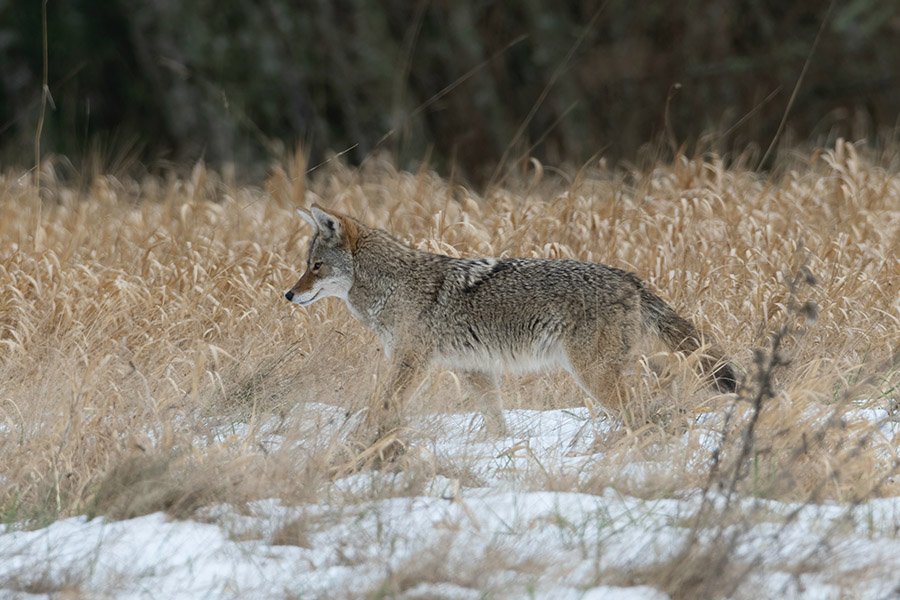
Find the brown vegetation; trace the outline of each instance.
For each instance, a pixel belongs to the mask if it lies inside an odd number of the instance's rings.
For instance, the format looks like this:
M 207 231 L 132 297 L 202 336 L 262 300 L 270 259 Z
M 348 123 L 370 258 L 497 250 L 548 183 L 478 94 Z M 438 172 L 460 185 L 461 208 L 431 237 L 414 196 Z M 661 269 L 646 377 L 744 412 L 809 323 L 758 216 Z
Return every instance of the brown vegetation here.
M 483 198 L 427 172 L 399 173 L 386 161 L 372 160 L 359 170 L 329 164 L 307 183 L 303 157 L 273 171 L 263 189 L 235 186 L 198 164 L 190 179 L 150 179 L 138 182 L 101 176 L 79 188 L 55 182 L 53 163 L 45 163 L 40 194 L 21 173 L 0 177 L 0 480 L 0 511 L 7 522 L 43 523 L 59 516 L 86 513 L 122 518 L 163 509 L 184 518 L 203 505 L 277 496 L 287 503 L 319 499 L 327 488 L 327 468 L 343 434 L 341 413 L 359 410 L 377 385 L 382 360 L 376 340 L 334 299 L 305 309 L 285 303 L 281 295 L 302 267 L 309 228 L 292 211 L 314 200 L 390 230 L 418 247 L 449 254 L 566 257 L 598 261 L 634 270 L 721 345 L 744 369 L 748 383 L 738 402 L 711 395 L 678 358 L 650 356 L 635 373 L 628 426 L 597 442 L 606 458 L 589 466 L 589 477 L 570 481 L 545 472 L 530 486 L 593 492 L 610 485 L 643 497 L 699 488 L 805 502 L 829 499 L 851 502 L 898 494 L 897 440 L 885 439 L 876 426 L 842 418 L 848 410 L 870 405 L 895 411 L 898 380 L 900 175 L 860 157 L 852 144 L 840 143 L 832 150 L 814 153 L 774 180 L 737 167 L 726 170 L 718 157 L 679 158 L 646 171 L 593 168 L 552 177 L 537 167 Z M 564 375 L 549 374 L 505 381 L 507 407 L 545 408 L 581 405 L 585 397 Z M 714 475 L 696 456 L 695 416 L 704 410 L 727 414 Z M 414 411 L 466 410 L 451 374 L 435 373 L 418 393 Z M 383 494 L 405 494 L 433 474 L 467 468 L 413 452 L 406 458 L 410 480 Z M 622 466 L 651 459 L 671 465 L 655 479 L 629 482 Z M 303 408 L 307 401 L 342 407 L 330 421 Z M 302 544 L 305 533 L 287 528 L 282 543 Z M 795 274 L 809 271 L 813 280 L 792 284 Z M 772 334 L 781 330 L 778 349 L 771 351 Z M 398 590 L 409 585 L 398 579 L 384 584 Z M 677 586 L 697 587 L 681 575 Z M 683 560 L 697 563 L 696 547 Z

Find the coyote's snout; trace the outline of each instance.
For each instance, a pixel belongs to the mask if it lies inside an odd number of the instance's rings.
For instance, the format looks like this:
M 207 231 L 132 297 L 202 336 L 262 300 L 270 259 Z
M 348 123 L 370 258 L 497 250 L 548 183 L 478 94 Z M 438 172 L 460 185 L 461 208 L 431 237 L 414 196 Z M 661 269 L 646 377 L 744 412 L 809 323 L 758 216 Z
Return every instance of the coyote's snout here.
M 567 260 L 529 259 L 458 259 L 411 249 L 384 231 L 368 227 L 352 218 L 312 206 L 311 210 L 298 212 L 316 230 L 310 242 L 305 274 L 285 296 L 291 302 L 305 306 L 325 297 L 343 298 L 352 315 L 376 332 L 392 365 L 383 394 L 370 404 L 367 421 L 383 430 L 401 424 L 403 405 L 431 362 L 459 370 L 481 400 L 488 428 L 497 432 L 505 429 L 496 377 L 504 371 L 528 371 L 550 368 L 564 368 L 597 402 L 616 409 L 616 389 L 622 368 L 635 342 L 644 333 L 656 334 L 671 350 L 690 353 L 700 348 L 700 337 L 695 327 L 645 286 L 635 274 L 601 264 Z M 735 392 L 737 381 L 733 368 L 721 358 L 707 355 L 698 361 L 719 391 Z
M 314 218 L 311 214 L 303 211 L 298 213 L 317 229 L 309 248 L 306 271 L 292 289 L 284 295 L 291 302 L 302 305 L 308 305 L 321 298 L 336 296 L 347 300 L 349 291 L 354 281 L 354 266 L 352 248 L 345 242 L 358 233 L 355 227 L 349 220 L 344 222 L 334 217 L 326 222 L 324 211 L 314 208 L 318 216 Z

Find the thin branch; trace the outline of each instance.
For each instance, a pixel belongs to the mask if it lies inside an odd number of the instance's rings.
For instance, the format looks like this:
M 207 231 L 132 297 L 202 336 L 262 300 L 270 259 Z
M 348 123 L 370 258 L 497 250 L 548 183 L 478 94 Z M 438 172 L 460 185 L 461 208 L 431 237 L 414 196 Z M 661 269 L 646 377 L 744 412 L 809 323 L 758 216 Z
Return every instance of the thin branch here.
M 35 175 L 35 185 L 38 189 L 40 195 L 41 175 L 41 170 L 40 166 L 41 158 L 41 139 L 45 116 L 46 107 L 49 95 L 49 88 L 48 81 L 49 77 L 48 54 L 47 0 L 42 0 L 42 57 L 43 65 L 41 102 L 39 116 L 35 134 L 34 149 Z
M 760 170 L 772 152 L 784 130 L 788 116 L 796 98 L 800 87 L 804 79 L 813 56 L 823 33 L 833 11 L 836 1 L 832 0 L 824 17 L 808 54 L 806 60 L 790 97 L 784 113 L 776 132 L 768 148 L 757 166 L 757 170 Z
M 489 189 L 496 184 L 510 152 L 514 146 L 525 132 L 530 123 L 556 83 L 563 73 L 587 36 L 593 29 L 595 24 L 608 2 L 604 2 L 599 7 L 573 44 L 562 61 L 557 67 L 530 110 L 505 148 L 486 188 Z

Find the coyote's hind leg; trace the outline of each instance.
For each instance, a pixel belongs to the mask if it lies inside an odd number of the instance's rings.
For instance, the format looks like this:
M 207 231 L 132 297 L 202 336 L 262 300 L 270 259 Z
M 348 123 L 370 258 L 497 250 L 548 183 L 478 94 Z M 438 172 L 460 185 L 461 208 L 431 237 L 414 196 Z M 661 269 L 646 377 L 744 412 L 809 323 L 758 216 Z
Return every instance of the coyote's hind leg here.
M 624 418 L 626 395 L 621 382 L 624 366 L 630 355 L 638 329 L 636 323 L 632 322 L 636 316 L 626 313 L 607 326 L 570 340 L 564 348 L 568 362 L 566 368 L 579 384 L 594 400 L 619 418 Z

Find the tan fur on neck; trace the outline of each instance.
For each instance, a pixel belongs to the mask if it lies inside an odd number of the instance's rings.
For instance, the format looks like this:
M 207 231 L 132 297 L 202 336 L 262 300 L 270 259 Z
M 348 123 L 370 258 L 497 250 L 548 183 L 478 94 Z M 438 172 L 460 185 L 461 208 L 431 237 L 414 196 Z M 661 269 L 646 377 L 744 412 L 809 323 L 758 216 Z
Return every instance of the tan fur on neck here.
M 340 220 L 342 228 L 345 243 L 346 243 L 352 254 L 356 255 L 359 243 L 359 228 L 356 222 L 352 219 L 344 215 L 336 214 L 334 215 Z

